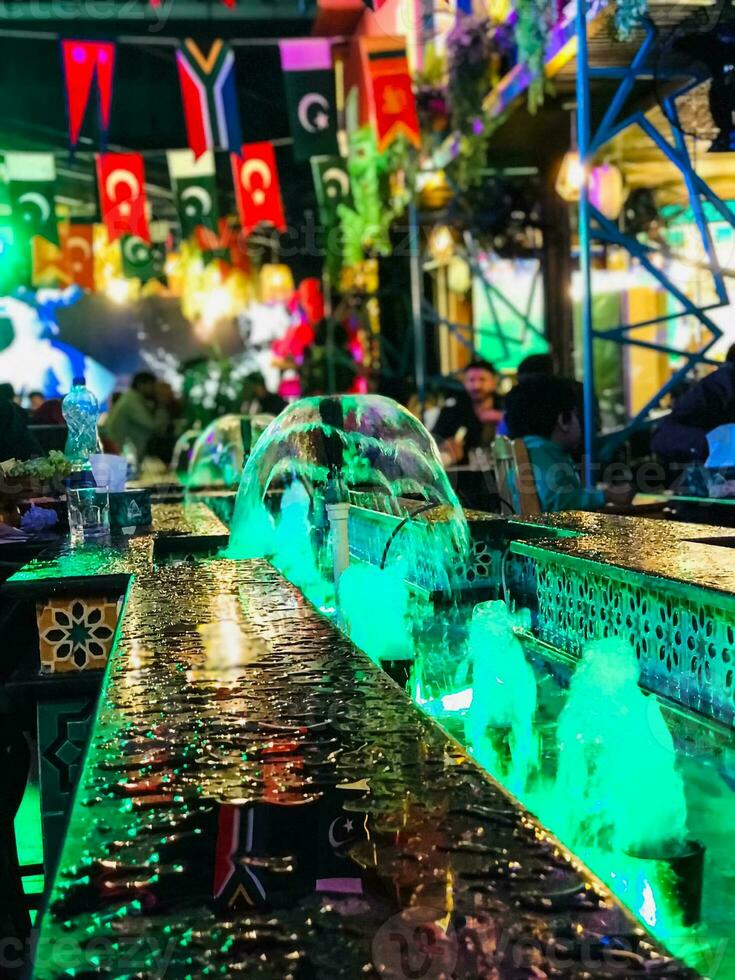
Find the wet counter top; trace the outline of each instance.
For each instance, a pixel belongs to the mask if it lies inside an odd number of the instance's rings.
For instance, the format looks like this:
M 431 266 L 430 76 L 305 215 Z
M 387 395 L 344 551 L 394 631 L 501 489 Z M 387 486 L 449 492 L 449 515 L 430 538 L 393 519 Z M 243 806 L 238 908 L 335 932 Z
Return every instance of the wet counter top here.
M 131 574 L 152 565 L 154 558 L 177 552 L 213 552 L 225 546 L 229 539 L 229 530 L 204 503 L 152 504 L 153 523 L 149 532 L 130 537 L 114 535 L 109 544 L 72 548 L 67 539 L 48 548 L 10 577 L 2 587 L 6 595 L 21 597 L 54 594 L 86 594 L 109 589 L 124 592 Z
M 49 906 L 43 914 L 34 976 L 165 977 L 237 976 L 310 980 L 369 977 L 577 978 L 688 977 L 694 974 L 670 959 L 568 855 L 391 682 L 267 563 L 195 558 L 140 568 L 131 584 L 122 627 L 108 670 Z
M 552 553 L 561 557 L 614 565 L 634 573 L 661 578 L 678 583 L 688 590 L 695 588 L 714 590 L 735 598 L 735 528 L 725 528 L 638 517 L 617 516 L 612 514 L 579 512 L 566 512 L 509 520 L 509 533 L 515 539 L 511 547 L 514 552 L 531 555 Z M 525 528 L 534 528 L 533 542 L 523 540 Z M 547 539 L 537 537 L 537 528 L 548 528 L 551 533 Z

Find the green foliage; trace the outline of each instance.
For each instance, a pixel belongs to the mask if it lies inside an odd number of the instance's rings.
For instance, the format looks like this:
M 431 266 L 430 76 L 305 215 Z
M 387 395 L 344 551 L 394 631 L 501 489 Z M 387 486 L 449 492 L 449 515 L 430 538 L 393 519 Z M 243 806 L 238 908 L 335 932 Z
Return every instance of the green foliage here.
M 515 37 L 518 48 L 518 62 L 525 62 L 532 74 L 532 80 L 528 89 L 528 105 L 530 113 L 535 113 L 544 101 L 544 97 L 550 86 L 544 75 L 545 57 L 552 26 L 556 17 L 556 7 L 555 0 L 512 0 L 517 14 Z
M 244 379 L 254 368 L 254 363 L 243 358 L 213 358 L 193 364 L 185 371 L 183 386 L 184 409 L 188 428 L 198 424 L 203 427 L 225 414 L 238 413 L 242 404 Z
M 15 460 L 6 472 L 7 476 L 13 479 L 24 479 L 29 478 L 46 482 L 58 477 L 64 478 L 72 473 L 72 463 L 61 451 L 51 450 L 48 455 L 27 460 Z
M 349 143 L 348 169 L 354 207 L 341 204 L 338 209 L 343 241 L 343 256 L 346 266 L 361 262 L 365 254 L 389 255 L 392 248 L 389 234 L 391 223 L 406 207 L 414 180 L 416 163 L 415 152 L 405 139 L 399 138 L 382 154 L 378 152 L 375 134 L 371 126 L 364 126 L 351 133 Z

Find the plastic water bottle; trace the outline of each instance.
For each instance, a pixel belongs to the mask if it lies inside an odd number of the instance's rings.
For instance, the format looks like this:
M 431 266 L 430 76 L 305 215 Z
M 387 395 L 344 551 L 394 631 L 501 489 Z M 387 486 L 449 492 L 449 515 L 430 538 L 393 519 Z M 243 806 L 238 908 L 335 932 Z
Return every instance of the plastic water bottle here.
M 95 396 L 86 386 L 84 377 L 76 377 L 73 381 L 72 389 L 64 398 L 62 404 L 62 412 L 66 421 L 68 430 L 65 452 L 75 470 L 85 470 L 90 468 L 90 456 L 98 451 L 98 439 L 97 424 L 99 413 L 99 405 Z

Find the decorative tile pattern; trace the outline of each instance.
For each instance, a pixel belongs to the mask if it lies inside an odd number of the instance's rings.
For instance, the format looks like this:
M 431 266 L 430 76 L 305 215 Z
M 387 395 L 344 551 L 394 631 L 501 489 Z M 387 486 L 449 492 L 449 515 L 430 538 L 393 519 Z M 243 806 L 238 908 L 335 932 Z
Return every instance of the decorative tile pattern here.
M 41 701 L 37 705 L 38 727 L 38 745 L 42 819 L 44 843 L 44 858 L 47 866 L 54 864 L 62 843 L 66 816 L 74 789 L 78 780 L 95 708 L 96 698 L 81 698 Z
M 112 645 L 122 599 L 115 600 L 86 598 L 56 598 L 37 604 L 37 620 L 39 637 L 40 669 L 42 673 L 54 673 L 103 668 L 106 664 Z
M 588 640 L 617 635 L 634 648 L 641 665 L 641 677 L 646 686 L 714 718 L 731 723 L 735 720 L 735 621 L 731 610 L 718 602 L 719 594 L 695 590 L 677 593 L 664 580 L 632 575 L 612 566 L 594 572 L 587 564 L 559 563 L 550 554 L 548 562 L 537 557 L 534 562 L 537 580 L 538 632 L 542 639 L 570 653 L 579 653 Z
M 401 552 L 408 560 L 408 580 L 428 592 L 463 589 L 493 585 L 499 587 L 501 579 L 501 552 L 491 547 L 486 541 L 473 537 L 470 543 L 470 561 L 466 559 L 452 538 L 451 524 L 430 520 L 420 516 L 408 523 L 401 517 L 352 505 L 349 514 L 349 533 L 350 555 L 365 562 L 379 565 L 389 541 L 391 559 Z

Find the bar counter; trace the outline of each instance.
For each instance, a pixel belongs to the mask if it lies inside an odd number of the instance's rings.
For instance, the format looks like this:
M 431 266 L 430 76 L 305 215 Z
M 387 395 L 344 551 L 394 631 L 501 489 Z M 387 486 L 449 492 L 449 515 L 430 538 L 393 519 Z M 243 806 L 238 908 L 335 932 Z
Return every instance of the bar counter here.
M 682 978 L 695 975 L 668 956 L 547 832 L 466 756 L 459 746 L 413 707 L 403 692 L 318 613 L 268 563 L 199 557 L 142 563 L 129 578 L 124 610 L 108 663 L 58 868 L 42 919 L 34 975 L 45 980 L 74 971 L 75 976 L 237 976 L 279 978 L 438 977 L 655 977 Z

